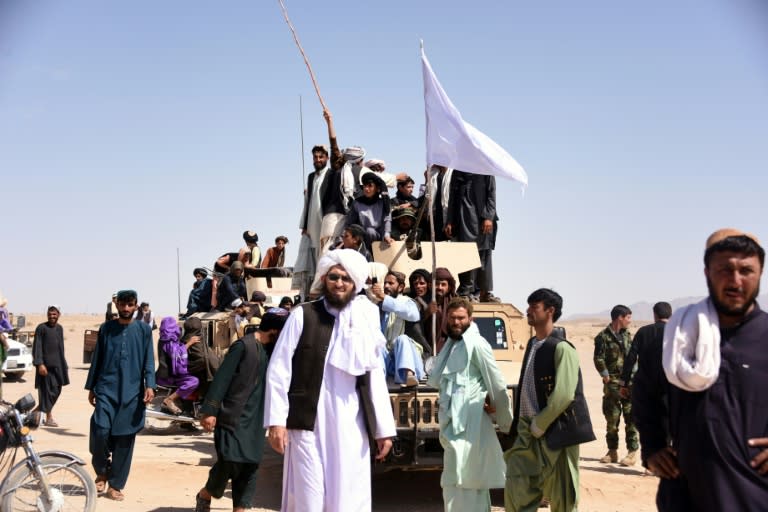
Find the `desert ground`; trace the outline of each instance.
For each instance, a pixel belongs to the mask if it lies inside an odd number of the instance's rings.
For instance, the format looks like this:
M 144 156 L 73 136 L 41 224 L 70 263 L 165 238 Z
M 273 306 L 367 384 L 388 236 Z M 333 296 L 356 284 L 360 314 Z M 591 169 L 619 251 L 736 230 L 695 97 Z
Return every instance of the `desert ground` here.
M 178 433 L 163 436 L 140 434 L 137 438 L 131 474 L 125 490 L 126 498 L 122 503 L 99 498 L 98 511 L 168 512 L 193 509 L 197 492 L 205 482 L 208 470 L 214 461 L 213 436 L 201 432 L 196 434 Z M 645 475 L 642 466 L 627 468 L 614 464 L 601 464 L 596 461 L 605 453 L 605 423 L 601 413 L 602 384 L 592 364 L 592 340 L 595 334 L 604 327 L 607 320 L 596 319 L 562 323 L 580 355 L 586 392 L 597 440 L 581 447 L 581 498 L 579 510 L 583 512 L 602 512 L 625 511 L 645 512 L 655 510 L 654 501 L 657 478 Z M 61 428 L 41 428 L 34 435 L 36 449 L 61 449 L 69 451 L 89 462 L 88 441 L 88 428 L 91 409 L 83 387 L 89 366 L 82 363 L 82 343 L 84 329 L 96 329 L 104 317 L 100 315 L 65 315 L 59 320 L 64 329 L 71 384 L 65 388 L 54 410 L 54 415 Z M 373 476 L 373 511 L 441 511 L 442 504 L 438 472 L 405 472 L 394 471 Z M 259 473 L 255 511 L 279 511 L 280 501 L 282 458 L 267 448 Z M 13 402 L 27 392 L 36 397 L 33 372 L 27 372 L 20 381 L 3 381 L 3 397 Z M 212 510 L 220 511 L 231 510 L 232 502 L 228 491 L 224 498 L 213 502 Z M 493 492 L 494 511 L 503 511 L 503 493 L 498 490 Z M 27 324 L 33 326 L 45 320 L 43 315 L 26 315 Z M 623 456 L 626 451 L 622 443 L 619 455 Z M 633 332 L 640 326 L 632 325 Z

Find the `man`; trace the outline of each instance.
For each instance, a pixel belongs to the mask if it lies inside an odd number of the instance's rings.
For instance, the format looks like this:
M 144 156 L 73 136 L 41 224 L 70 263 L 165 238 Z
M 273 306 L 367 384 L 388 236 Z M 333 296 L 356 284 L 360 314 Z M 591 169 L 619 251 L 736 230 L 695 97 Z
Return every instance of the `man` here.
M 432 206 L 433 210 L 435 241 L 444 241 L 449 240 L 451 236 L 446 229 L 449 221 L 449 212 L 451 184 L 453 169 L 438 165 L 433 165 L 426 176 L 430 191 L 433 195 Z M 429 227 L 423 231 L 430 234 Z
M 311 247 L 314 251 L 315 262 L 320 258 L 324 240 L 320 239 L 333 235 L 333 228 L 327 225 L 325 231 L 331 231 L 330 235 L 324 233 L 323 225 L 324 217 L 331 215 L 335 221 L 327 220 L 326 224 L 334 224 L 342 221 L 345 211 L 341 195 L 341 185 L 338 175 L 343 163 L 343 157 L 339 149 L 335 129 L 330 111 L 325 110 L 323 114 L 327 124 L 330 147 L 323 145 L 315 145 L 312 149 L 314 171 L 308 175 L 300 224 L 301 234 L 309 238 Z
M 365 231 L 360 225 L 352 224 L 344 228 L 341 239 L 336 248 L 350 249 L 359 252 L 368 262 L 372 262 L 373 258 L 365 243 Z
M 631 323 L 632 311 L 624 305 L 616 305 L 611 312 L 611 323 L 595 337 L 593 362 L 604 383 L 602 408 L 606 421 L 606 439 L 608 447 L 608 453 L 600 459 L 601 463 L 618 463 L 619 425 L 623 415 L 625 427 L 625 440 L 628 453 L 620 462 L 622 466 L 631 466 L 635 464 L 639 447 L 638 434 L 633 421 L 631 411 L 631 402 L 629 398 L 623 398 L 620 393 L 620 383 L 622 370 L 631 345 L 631 338 L 628 328 Z
M 461 242 L 476 242 L 481 267 L 458 274 L 460 284 L 457 294 L 482 302 L 501 302 L 492 293 L 493 286 L 492 253 L 495 248 L 498 218 L 496 212 L 496 190 L 495 177 L 454 170 L 451 180 L 447 224 L 445 230 L 447 236 Z
M 631 397 L 633 419 L 640 436 L 641 456 L 642 464 L 650 473 L 660 478 L 657 494 L 657 507 L 661 510 L 688 510 L 691 505 L 684 500 L 676 501 L 685 494 L 678 489 L 682 484 L 670 444 L 668 384 L 662 364 L 663 338 L 665 327 L 672 312 L 671 304 L 660 302 L 653 306 L 654 323 L 640 328 L 636 334 L 622 373 L 623 386 L 620 391 L 624 397 Z M 636 356 L 637 370 L 634 377 L 631 376 Z M 631 392 L 627 384 L 631 382 Z
M 239 261 L 235 261 L 231 266 L 229 272 L 221 277 L 217 289 L 216 297 L 217 307 L 218 311 L 224 311 L 233 308 L 237 299 L 245 300 L 247 297 L 247 291 L 245 281 L 243 277 L 244 269 L 243 263 Z
M 435 271 L 435 300 L 430 303 L 423 320 L 423 329 L 427 334 L 427 338 L 436 349 L 438 354 L 441 350 L 447 338 L 447 317 L 445 313 L 447 306 L 456 295 L 455 279 L 449 270 L 443 267 L 438 267 Z M 433 321 L 436 326 L 435 335 L 433 338 Z
M 657 302 L 653 307 L 654 323 L 639 328 L 633 339 L 629 352 L 624 361 L 620 382 L 620 393 L 623 398 L 629 398 L 631 394 L 630 390 L 633 380 L 632 375 L 637 364 L 639 372 L 639 360 L 654 360 L 658 356 L 657 370 L 661 370 L 660 362 L 661 358 L 664 328 L 672 313 L 672 306 L 667 302 Z
M 391 239 L 398 241 L 402 241 L 406 243 L 406 248 L 409 258 L 417 260 L 422 258 L 422 252 L 420 242 L 422 236 L 421 229 L 414 227 L 416 222 L 416 212 L 408 205 L 394 210 L 392 214 L 392 224 Z
M 198 394 L 204 397 L 213 378 L 222 361 L 211 349 L 203 336 L 201 320 L 196 317 L 192 317 L 185 320 L 182 340 L 188 347 L 188 373 L 198 378 Z M 198 338 L 194 342 L 193 338 Z
M 145 323 L 153 330 L 157 329 L 156 320 L 155 322 L 154 313 L 151 311 L 149 302 L 142 302 L 137 310 L 136 319 Z
M 127 481 L 131 464 L 136 433 L 144 427 L 145 407 L 154 398 L 155 376 L 151 329 L 146 323 L 133 321 L 133 316 L 137 308 L 137 293 L 132 290 L 123 290 L 117 293 L 118 319 L 105 323 L 100 327 L 96 346 L 85 387 L 89 391 L 88 400 L 95 409 L 90 422 L 90 438 L 89 443 L 93 466 L 97 476 L 95 481 L 98 492 L 103 492 L 108 482 L 107 497 L 117 501 L 124 500 L 123 489 Z
M 422 333 L 420 322 L 421 318 L 416 302 L 406 295 L 402 295 L 405 285 L 405 275 L 399 272 L 390 270 L 384 278 L 383 286 L 379 283 L 372 284 L 372 293 L 374 297 L 380 304 L 382 316 L 382 329 L 387 343 L 384 355 L 384 363 L 387 376 L 394 376 L 394 382 L 409 387 L 416 386 L 425 375 L 423 361 L 425 354 L 431 354 L 431 348 Z
M 212 498 L 222 498 L 230 479 L 234 512 L 242 512 L 253 506 L 257 470 L 262 456 L 265 438 L 264 420 L 264 382 L 269 356 L 288 316 L 288 311 L 273 307 L 267 311 L 261 319 L 260 327 L 249 327 L 245 336 L 231 345 L 203 401 L 200 424 L 208 432 L 213 431 L 217 459 L 210 471 L 207 482 L 197 495 L 195 512 L 209 512 Z
M 419 199 L 413 195 L 413 191 L 415 182 L 410 176 L 406 175 L 402 180 L 398 179 L 397 184 L 397 189 L 395 197 L 391 199 L 393 207 L 392 206 L 393 211 L 402 208 L 410 207 L 415 211 L 417 211 L 420 205 Z
M 268 249 L 261 263 L 261 268 L 284 267 L 285 263 L 285 247 L 288 243 L 288 237 L 281 235 L 275 238 L 275 245 Z
M 264 305 L 267 299 L 267 297 L 265 293 L 259 290 L 254 290 L 251 295 L 251 298 L 247 315 L 248 320 L 254 317 L 261 318 L 265 310 Z
M 195 279 L 192 289 L 189 294 L 187 310 L 184 316 L 186 317 L 198 312 L 209 312 L 212 308 L 211 302 L 212 296 L 212 280 L 208 278 L 208 272 L 202 268 L 195 268 L 193 272 Z
M 107 305 L 105 316 L 105 321 L 109 321 L 118 318 L 117 303 L 116 305 L 117 294 L 113 294 L 112 299 Z
M 664 478 L 679 476 L 682 483 L 677 489 L 690 504 L 688 510 L 703 511 L 768 510 L 768 405 L 764 394 L 768 384 L 768 349 L 768 316 L 756 303 L 765 261 L 765 252 L 755 236 L 736 229 L 720 229 L 708 237 L 704 257 L 704 272 L 710 296 L 702 302 L 678 309 L 668 322 L 664 336 L 663 361 L 665 374 L 669 382 L 669 406 L 671 446 L 662 457 L 650 457 L 648 466 Z M 682 508 L 659 503 L 660 510 L 686 510 Z M 665 434 L 657 429 L 652 435 L 658 438 Z
M 273 353 L 267 374 L 265 425 L 269 427 L 269 443 L 279 453 L 284 453 L 282 511 L 362 511 L 371 509 L 370 466 L 370 437 L 375 438 L 376 460 L 383 460 L 389 452 L 396 431 L 380 354 L 386 342 L 380 330 L 378 310 L 365 296 L 358 296 L 368 278 L 368 262 L 354 250 L 338 249 L 325 254 L 318 264 L 315 286 L 322 295 L 321 299 L 298 306 L 293 309 Z
M 439 404 L 440 442 L 445 451 L 441 481 L 445 511 L 491 511 L 490 488 L 503 488 L 505 470 L 502 452 L 490 414 L 494 412 L 501 431 L 508 431 L 512 422 L 512 412 L 504 378 L 497 366 L 490 345 L 482 336 L 472 320 L 473 306 L 464 298 L 455 298 L 446 306 L 448 341 L 438 357 L 427 384 L 439 389 Z
M 515 418 L 510 433 L 515 439 L 511 449 L 505 453 L 506 464 L 505 508 L 507 512 L 535 512 L 546 495 L 554 512 L 575 512 L 578 502 L 579 476 L 579 444 L 595 440 L 585 397 L 577 352 L 569 342 L 554 335 L 554 322 L 558 320 L 562 311 L 562 297 L 552 290 L 543 288 L 535 291 L 528 297 L 527 321 L 536 333 L 527 344 L 518 385 L 519 399 L 515 404 Z
M 68 367 L 65 356 L 63 328 L 58 322 L 60 314 L 60 308 L 56 305 L 50 305 L 47 310 L 47 322 L 39 324 L 36 329 L 32 347 L 33 357 L 33 364 L 36 368 L 35 386 L 38 390 L 38 406 L 40 411 L 46 414 L 45 425 L 52 427 L 59 427 L 53 416 L 52 411 L 62 391 L 62 387 L 69 384 Z

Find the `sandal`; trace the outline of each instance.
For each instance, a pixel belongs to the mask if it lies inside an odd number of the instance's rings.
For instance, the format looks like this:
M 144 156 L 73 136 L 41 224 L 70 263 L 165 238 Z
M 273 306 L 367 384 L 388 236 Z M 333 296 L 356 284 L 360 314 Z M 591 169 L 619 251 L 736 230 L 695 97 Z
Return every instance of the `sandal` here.
M 98 493 L 102 493 L 106 490 L 106 486 L 108 479 L 106 475 L 97 475 L 96 479 L 95 480 L 95 486 Z
M 169 398 L 166 398 L 162 403 L 162 407 L 170 413 L 177 416 L 182 414 L 183 411 L 178 406 L 175 402 Z
M 59 427 L 59 425 L 54 419 L 50 419 L 45 421 L 45 426 L 55 428 Z
M 119 490 L 114 488 L 109 488 L 105 495 L 108 498 L 115 501 L 123 501 L 125 497 L 123 493 Z

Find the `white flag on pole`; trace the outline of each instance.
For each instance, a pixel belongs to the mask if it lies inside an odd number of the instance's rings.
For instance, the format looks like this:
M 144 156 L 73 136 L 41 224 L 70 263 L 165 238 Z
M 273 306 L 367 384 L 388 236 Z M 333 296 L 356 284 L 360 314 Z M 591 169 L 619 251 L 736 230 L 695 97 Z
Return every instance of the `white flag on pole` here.
M 427 134 L 426 141 L 428 165 L 435 164 L 477 174 L 491 175 L 516 180 L 525 188 L 528 183 L 528 176 L 520 164 L 506 151 L 489 137 L 467 122 L 463 120 L 461 114 L 448 97 L 434 73 L 422 47 L 421 49 Z

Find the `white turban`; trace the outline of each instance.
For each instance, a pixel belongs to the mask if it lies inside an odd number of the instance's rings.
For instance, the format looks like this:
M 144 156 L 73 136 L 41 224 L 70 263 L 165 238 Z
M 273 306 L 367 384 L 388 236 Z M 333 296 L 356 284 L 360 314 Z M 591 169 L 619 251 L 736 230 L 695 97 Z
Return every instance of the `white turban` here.
M 328 273 L 331 268 L 337 265 L 342 266 L 352 279 L 355 285 L 356 293 L 359 293 L 364 287 L 369 276 L 369 269 L 367 259 L 357 251 L 352 249 L 337 249 L 329 251 L 319 260 L 315 274 L 315 280 L 312 286 L 313 291 L 319 291 L 322 282 L 322 278 Z

